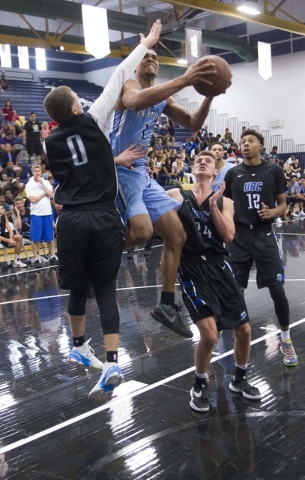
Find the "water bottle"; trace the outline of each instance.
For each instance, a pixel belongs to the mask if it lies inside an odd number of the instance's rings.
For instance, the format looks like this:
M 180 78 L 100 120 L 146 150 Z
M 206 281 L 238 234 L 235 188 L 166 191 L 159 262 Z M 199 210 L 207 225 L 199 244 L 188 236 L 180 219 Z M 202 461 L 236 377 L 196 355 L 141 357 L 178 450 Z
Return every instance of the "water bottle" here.
M 30 177 L 30 173 L 28 171 L 27 175 L 27 179 L 29 182 Z

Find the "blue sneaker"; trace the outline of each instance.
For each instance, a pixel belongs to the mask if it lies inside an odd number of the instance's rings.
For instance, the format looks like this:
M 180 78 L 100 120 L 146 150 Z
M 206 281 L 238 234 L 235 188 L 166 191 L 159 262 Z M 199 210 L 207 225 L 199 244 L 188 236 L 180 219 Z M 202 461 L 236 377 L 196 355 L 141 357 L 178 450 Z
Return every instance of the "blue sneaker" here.
M 73 347 L 68 356 L 67 359 L 70 362 L 77 363 L 87 368 L 90 367 L 98 369 L 103 369 L 104 364 L 96 357 L 94 355 L 94 350 L 90 347 L 89 342 L 90 344 L 91 339 L 87 340 L 82 346 L 78 347 Z
M 123 375 L 119 366 L 115 363 L 106 363 L 102 374 L 99 380 L 95 386 L 90 392 L 88 396 L 91 400 L 102 403 L 107 401 L 111 399 L 113 392 L 115 387 L 119 385 L 123 382 Z

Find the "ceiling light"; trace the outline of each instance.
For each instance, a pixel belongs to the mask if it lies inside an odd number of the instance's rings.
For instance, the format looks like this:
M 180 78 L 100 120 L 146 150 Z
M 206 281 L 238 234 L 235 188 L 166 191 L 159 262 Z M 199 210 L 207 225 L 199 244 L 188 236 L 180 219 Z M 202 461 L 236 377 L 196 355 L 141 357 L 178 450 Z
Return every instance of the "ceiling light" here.
M 241 12 L 246 13 L 250 15 L 257 15 L 261 14 L 261 11 L 255 6 L 254 6 L 253 2 L 244 2 L 243 4 L 237 7 L 237 10 Z
M 188 63 L 186 59 L 179 59 L 178 58 L 177 63 L 183 65 L 187 65 Z

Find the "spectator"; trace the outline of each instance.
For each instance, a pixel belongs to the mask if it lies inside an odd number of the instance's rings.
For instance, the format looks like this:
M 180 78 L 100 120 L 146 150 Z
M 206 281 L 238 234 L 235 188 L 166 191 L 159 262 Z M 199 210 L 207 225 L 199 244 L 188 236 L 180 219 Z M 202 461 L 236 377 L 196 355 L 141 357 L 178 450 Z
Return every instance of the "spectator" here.
M 14 124 L 15 122 L 14 117 L 14 113 L 12 105 L 10 99 L 6 100 L 4 107 L 2 109 L 3 114 L 4 118 L 4 126 L 5 124 L 9 132 L 11 132 L 12 135 L 15 135 L 15 129 Z
M 14 198 L 11 190 L 9 189 L 11 188 L 6 188 L 3 190 L 4 200 L 4 204 L 3 204 L 6 215 L 10 222 L 14 209 Z
M 35 112 L 31 112 L 29 119 L 23 127 L 23 142 L 26 146 L 27 152 L 31 158 L 35 153 L 36 157 L 37 163 L 40 163 L 41 156 L 43 152 L 42 148 L 41 139 L 41 131 L 42 127 L 39 121 L 37 121 Z
M 5 134 L 0 140 L 0 144 L 2 153 L 2 155 L 4 150 L 5 152 L 5 146 L 9 143 L 12 147 L 12 149 L 14 149 L 15 143 L 15 141 L 13 137 L 11 132 L 5 132 Z
M 299 178 L 301 174 L 301 169 L 299 164 L 299 160 L 298 158 L 294 158 L 290 165 L 291 165 L 291 170 L 293 174 L 294 172 L 297 176 Z
M 42 141 L 44 141 L 46 137 L 47 138 L 50 133 L 50 131 L 48 123 L 45 121 L 42 123 L 41 136 Z
M 53 196 L 53 190 L 49 181 L 42 178 L 42 170 L 40 165 L 33 165 L 32 170 L 33 175 L 26 184 L 26 193 L 27 197 L 31 203 L 30 210 L 31 211 L 30 220 L 31 227 L 30 234 L 30 240 L 32 241 L 32 245 L 34 258 L 34 264 L 35 268 L 41 268 L 42 264 L 39 258 L 39 250 L 40 242 L 43 241 L 48 243 L 50 265 L 57 265 L 58 261 L 57 257 L 55 254 L 52 207 L 50 201 Z
M 21 250 L 22 244 L 22 236 L 14 233 L 10 225 L 5 213 L 4 206 L 0 204 L 0 242 L 4 247 L 8 248 L 15 247 L 15 254 L 13 264 L 12 263 L 13 268 L 26 268 L 27 264 L 24 263 L 20 260 L 19 255 Z
M 208 150 L 210 149 L 212 145 L 216 140 L 213 135 L 214 134 L 210 132 L 208 135 L 207 139 L 206 137 L 205 145 L 204 149 L 208 149 Z
M 1 171 L 2 184 L 2 188 L 9 188 L 15 196 L 17 190 L 17 194 L 18 194 L 22 193 L 25 187 L 25 185 L 19 181 L 19 176 L 17 175 L 17 171 L 13 162 L 14 161 L 8 161 L 7 164 L 6 168 Z M 14 182 L 13 191 L 11 187 Z
M 153 149 L 155 153 L 159 152 L 163 153 L 164 151 L 163 141 L 161 137 L 158 137 L 157 142 L 154 146 Z
M 9 161 L 13 162 L 14 166 L 14 170 L 15 170 L 18 176 L 20 175 L 21 167 L 19 163 L 20 151 L 12 148 L 11 144 L 7 143 L 5 146 L 4 150 L 2 153 L 2 167 L 4 170 L 7 166 L 7 162 Z
M 22 196 L 17 196 L 14 200 L 14 212 L 12 218 L 14 224 L 17 230 L 25 239 L 30 240 L 30 207 L 25 206 L 25 201 Z
M 271 157 L 276 158 L 277 160 L 278 156 L 278 150 L 277 152 L 278 147 L 277 146 L 273 146 L 271 151 L 270 152 Z

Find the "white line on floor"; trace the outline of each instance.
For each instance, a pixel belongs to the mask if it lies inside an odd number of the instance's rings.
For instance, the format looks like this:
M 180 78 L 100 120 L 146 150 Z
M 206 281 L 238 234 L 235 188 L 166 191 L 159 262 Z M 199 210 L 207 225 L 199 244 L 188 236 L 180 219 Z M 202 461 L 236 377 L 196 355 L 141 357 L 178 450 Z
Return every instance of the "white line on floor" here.
M 194 371 L 194 366 L 193 366 L 186 369 L 151 385 L 148 385 L 138 390 L 118 398 L 114 398 L 109 402 L 73 418 L 28 437 L 15 442 L 0 449 L 0 455 L 25 445 L 74 424 L 99 413 L 119 403 L 124 399 L 133 398 L 146 392 L 154 389 Z M 274 336 L 280 332 L 279 328 L 278 330 L 268 333 L 251 342 L 251 346 L 263 341 L 268 338 Z M 228 356 L 233 353 L 233 349 L 212 358 L 211 363 Z M 302 320 L 297 321 L 290 325 L 290 329 L 305 322 L 305 318 L 301 319 Z

